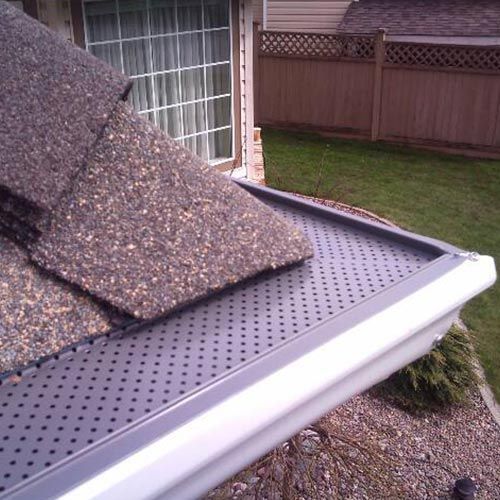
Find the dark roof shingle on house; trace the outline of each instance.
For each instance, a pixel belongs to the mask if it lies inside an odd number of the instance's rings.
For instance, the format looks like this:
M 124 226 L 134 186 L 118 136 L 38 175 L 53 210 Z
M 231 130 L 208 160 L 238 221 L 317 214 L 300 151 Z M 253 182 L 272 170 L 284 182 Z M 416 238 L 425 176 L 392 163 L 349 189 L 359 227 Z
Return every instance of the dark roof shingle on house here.
M 106 331 L 132 316 L 150 320 L 267 270 L 300 262 L 313 255 L 308 238 L 262 203 L 138 115 L 122 98 L 128 93 L 129 80 L 89 54 L 78 49 L 10 5 L 0 0 L 0 113 L 3 119 L 0 134 L 0 376 Z
M 11 371 L 59 351 L 65 347 L 106 332 L 112 328 L 113 322 L 111 312 L 92 299 L 89 295 L 43 271 L 32 263 L 27 252 L 12 242 L 2 234 L 0 228 L 0 374 Z
M 380 28 L 384 28 L 392 35 L 464 36 L 483 37 L 500 37 L 500 0 L 361 0 L 352 2 L 339 27 L 339 33 L 373 33 Z
M 127 313 L 139 318 L 152 319 L 264 271 L 299 262 L 312 255 L 310 243 L 300 232 L 226 177 L 216 172 L 199 158 L 137 114 L 126 103 L 120 103 L 111 117 L 95 147 L 86 169 L 75 182 L 71 194 L 54 210 L 50 228 L 40 237 L 32 256 L 38 264 Z
M 0 132 L 0 183 L 14 195 L 42 210 L 49 210 L 55 206 L 64 192 L 70 187 L 73 177 L 85 164 L 89 152 L 118 101 L 127 95 L 131 83 L 128 78 L 103 62 L 71 44 L 16 8 L 4 2 L 0 2 L 0 60 L 1 64 L 0 91 L 0 106 L 2 121 Z

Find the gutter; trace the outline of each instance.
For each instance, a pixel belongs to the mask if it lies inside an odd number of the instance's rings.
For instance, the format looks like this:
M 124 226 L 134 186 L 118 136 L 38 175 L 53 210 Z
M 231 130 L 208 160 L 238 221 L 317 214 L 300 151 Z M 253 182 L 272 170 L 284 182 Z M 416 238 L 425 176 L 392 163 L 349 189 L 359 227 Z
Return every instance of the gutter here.
M 61 498 L 67 500 L 81 498 L 109 498 L 126 497 L 190 499 L 198 497 L 256 459 L 329 410 L 384 379 L 396 370 L 423 355 L 441 340 L 457 316 L 460 308 L 466 301 L 492 284 L 496 274 L 492 257 L 478 256 L 476 261 L 464 257 L 458 266 L 406 297 L 344 331 L 327 342 L 216 405 L 65 494 Z

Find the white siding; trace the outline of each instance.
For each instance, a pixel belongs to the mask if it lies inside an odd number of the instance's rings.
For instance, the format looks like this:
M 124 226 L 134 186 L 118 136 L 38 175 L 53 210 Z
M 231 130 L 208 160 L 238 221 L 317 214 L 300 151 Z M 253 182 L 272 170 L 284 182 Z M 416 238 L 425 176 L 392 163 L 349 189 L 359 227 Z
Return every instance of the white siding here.
M 338 26 L 352 0 L 267 0 L 267 30 L 286 31 L 313 32 L 335 33 Z M 255 8 L 258 16 L 262 17 L 262 1 L 254 0 Z
M 241 124 L 242 146 L 242 161 L 247 171 L 249 177 L 253 177 L 253 152 L 254 146 L 253 142 L 254 124 L 253 80 L 253 13 L 252 0 L 239 0 L 240 43 L 240 74 L 241 96 Z
M 253 0 L 253 12 L 254 22 L 255 22 L 261 25 L 261 29 L 263 26 L 263 5 L 264 1 L 262 0 Z

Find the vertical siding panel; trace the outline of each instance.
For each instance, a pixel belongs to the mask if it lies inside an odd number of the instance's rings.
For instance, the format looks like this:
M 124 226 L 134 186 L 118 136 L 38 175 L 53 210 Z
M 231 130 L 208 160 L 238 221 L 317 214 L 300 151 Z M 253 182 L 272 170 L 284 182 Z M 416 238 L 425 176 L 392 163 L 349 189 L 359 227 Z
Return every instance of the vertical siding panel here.
M 461 107 L 466 103 L 460 103 L 460 96 L 463 91 L 463 79 L 451 79 L 444 78 L 443 80 L 447 83 L 450 88 L 450 92 L 452 96 L 452 105 L 449 110 L 451 117 L 450 126 L 441 139 L 456 143 L 457 138 L 457 129 L 460 117 L 460 111 Z
M 371 88 L 373 84 L 373 63 L 366 62 L 325 61 L 272 57 L 260 57 L 260 73 L 259 106 L 262 123 L 309 125 L 324 128 L 334 128 L 366 134 L 371 129 Z
M 321 1 L 313 0 L 268 0 L 267 5 L 267 30 L 312 32 L 335 33 L 346 11 L 352 0 L 325 0 Z M 256 1 L 262 3 L 262 0 Z
M 253 0 L 253 18 L 254 22 L 259 23 L 262 29 L 263 26 L 263 0 Z
M 398 68 L 385 68 L 383 80 L 381 124 L 380 134 L 382 138 L 402 138 L 462 145 L 464 144 L 490 146 L 498 146 L 498 117 L 496 111 L 500 105 L 500 77 L 491 75 Z
M 495 88 L 496 92 L 497 106 L 492 109 L 496 110 L 496 117 L 493 134 L 492 145 L 500 148 L 500 85 L 496 85 Z

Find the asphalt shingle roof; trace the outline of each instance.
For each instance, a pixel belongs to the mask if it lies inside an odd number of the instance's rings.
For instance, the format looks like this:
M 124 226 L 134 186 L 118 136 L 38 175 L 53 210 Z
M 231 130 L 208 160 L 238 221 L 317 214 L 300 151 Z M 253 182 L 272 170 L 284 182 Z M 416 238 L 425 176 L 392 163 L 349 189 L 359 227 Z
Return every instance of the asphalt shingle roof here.
M 0 0 L 0 105 L 2 125 L 0 129 L 0 184 L 9 189 L 11 193 L 30 202 L 41 209 L 49 210 L 55 206 L 64 191 L 68 189 L 75 174 L 85 163 L 88 153 L 117 102 L 128 93 L 130 83 L 128 78 L 112 69 L 108 65 L 70 43 L 16 8 Z
M 13 195 L 6 189 L 0 186 L 0 211 L 11 215 L 15 217 L 24 224 L 31 230 L 37 230 L 43 228 L 43 212 L 41 212 L 35 207 L 31 206 L 25 201 Z
M 95 302 L 86 294 L 38 269 L 30 260 L 27 253 L 0 234 L 0 374 L 11 371 L 49 355 L 84 339 L 104 333 L 112 327 L 112 320 L 108 312 Z
M 148 319 L 163 315 L 177 308 L 260 272 L 301 261 L 312 255 L 312 246 L 302 234 L 247 192 L 216 171 L 149 122 L 141 118 L 125 103 L 120 103 L 105 129 L 85 170 L 79 177 L 70 196 L 55 211 L 50 230 L 42 234 L 36 245 L 33 257 L 39 264 L 114 306 L 136 317 Z
M 391 35 L 465 36 L 500 36 L 500 1 L 496 0 L 360 0 L 351 3 L 339 27 L 339 33 L 373 33 L 380 28 L 386 28 Z
M 0 0 L 0 217 L 0 375 L 58 351 L 90 336 L 99 335 L 132 316 L 152 319 L 264 271 L 299 262 L 312 255 L 312 246 L 305 236 L 240 187 L 138 115 L 122 99 L 128 90 L 128 79 Z

